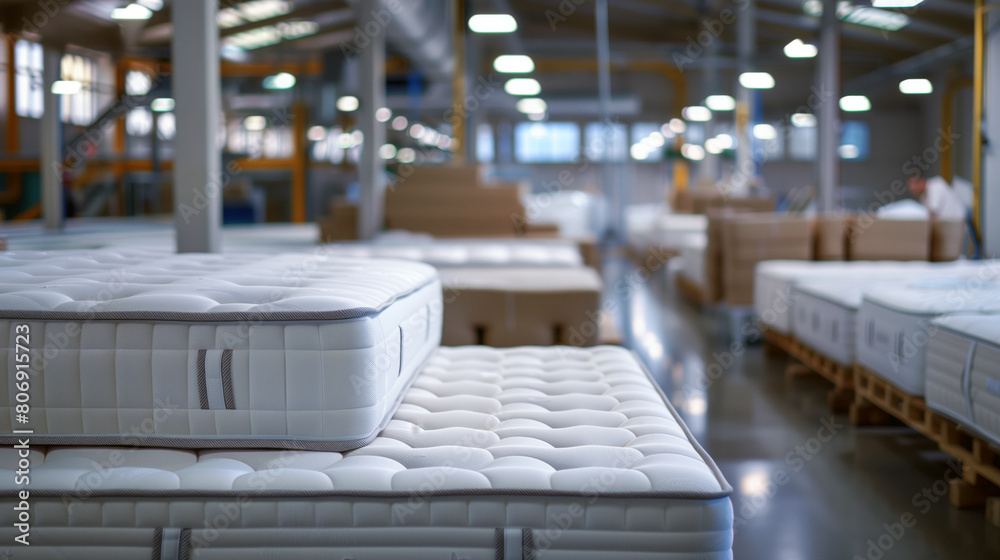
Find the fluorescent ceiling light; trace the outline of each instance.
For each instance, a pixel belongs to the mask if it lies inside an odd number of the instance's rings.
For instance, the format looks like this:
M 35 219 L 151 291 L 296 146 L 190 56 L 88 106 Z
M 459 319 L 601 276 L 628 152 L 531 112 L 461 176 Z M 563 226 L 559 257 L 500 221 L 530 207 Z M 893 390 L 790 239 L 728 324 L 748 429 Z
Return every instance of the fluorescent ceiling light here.
M 316 34 L 319 30 L 319 23 L 312 21 L 284 21 L 274 25 L 266 25 L 232 35 L 224 39 L 224 45 L 241 48 L 247 50 L 251 50 L 281 43 L 284 40 L 292 40 Z
M 814 45 L 805 43 L 800 39 L 796 38 L 784 47 L 784 54 L 789 58 L 812 58 L 818 55 L 818 48 Z
M 734 137 L 728 134 L 719 134 L 713 139 L 719 147 L 724 150 L 731 149 L 735 147 L 735 141 Z
M 910 20 L 908 16 L 904 14 L 880 9 L 860 6 L 853 7 L 844 9 L 844 14 L 840 19 L 847 22 L 889 31 L 896 31 L 908 25 Z M 842 11 L 838 8 L 838 17 Z
M 546 114 L 542 113 L 532 113 L 527 115 L 528 119 L 532 121 L 539 121 L 544 120 Z
M 322 126 L 317 125 L 309 128 L 307 132 L 307 139 L 311 141 L 320 141 L 324 140 L 327 136 L 327 130 Z
M 860 156 L 860 151 L 858 147 L 854 145 L 849 144 L 845 144 L 838 147 L 838 155 L 843 159 L 856 159 Z
M 153 11 L 158 11 L 162 9 L 163 5 L 163 0 L 137 0 L 136 3 L 141 5 Z
M 535 68 L 533 61 L 529 56 L 523 55 L 500 55 L 494 61 L 493 66 L 496 71 L 502 73 L 531 73 Z
M 404 116 L 401 115 L 394 118 L 391 123 L 390 127 L 397 131 L 402 131 L 406 129 L 408 125 L 408 119 Z
M 751 89 L 772 89 L 775 85 L 774 79 L 768 72 L 745 72 L 739 75 L 739 82 L 744 88 Z
M 705 150 L 702 146 L 694 144 L 684 144 L 681 148 L 681 152 L 682 156 L 690 160 L 697 161 L 703 160 L 705 157 Z
M 872 0 L 872 6 L 878 8 L 909 8 L 914 7 L 921 3 L 924 0 Z
M 131 3 L 124 7 L 116 8 L 111 11 L 111 18 L 115 20 L 146 20 L 151 18 L 153 12 L 148 8 L 142 5 L 134 3 Z
M 517 30 L 517 25 L 516 21 L 511 15 L 505 14 L 478 14 L 471 17 L 468 22 L 469 29 L 477 33 L 510 33 Z
M 234 27 L 242 24 L 264 20 L 289 13 L 292 7 L 290 2 L 282 0 L 250 0 L 218 11 L 217 20 L 219 27 L 225 28 Z
M 69 80 L 60 80 L 52 83 L 51 89 L 51 93 L 58 95 L 72 95 L 80 92 L 82 88 L 81 82 Z
M 249 116 L 244 119 L 243 124 L 245 130 L 250 131 L 260 131 L 266 128 L 267 124 L 266 118 L 262 116 Z
M 420 139 L 424 135 L 425 131 L 425 127 L 419 123 L 415 123 L 410 129 L 409 134 L 412 138 L 416 139 Z
M 388 144 L 384 144 L 380 147 L 378 152 L 381 159 L 385 160 L 389 160 L 394 158 L 397 154 L 397 149 L 394 145 L 386 143 Z
M 516 107 L 519 112 L 526 114 L 539 114 L 544 113 L 547 109 L 547 105 L 545 101 L 539 98 L 523 98 L 517 102 Z
M 705 141 L 705 149 L 707 153 L 715 155 L 722 153 L 723 149 L 716 138 L 711 138 Z
M 753 126 L 753 136 L 762 140 L 773 140 L 777 138 L 777 132 L 774 126 L 767 124 L 757 124 Z
M 398 161 L 402 163 L 411 163 L 415 161 L 416 157 L 416 152 L 411 148 L 403 148 L 398 150 L 397 157 Z
M 174 109 L 175 105 L 175 100 L 172 98 L 156 98 L 150 103 L 150 107 L 153 112 L 168 112 Z
M 660 132 L 654 131 L 643 141 L 654 147 L 660 147 L 664 146 L 665 142 L 665 138 Z
M 282 72 L 271 76 L 265 77 L 262 84 L 265 89 L 274 90 L 282 90 L 292 88 L 296 82 L 295 76 L 286 72 Z
M 712 111 L 730 111 L 735 109 L 736 105 L 736 101 L 732 96 L 726 95 L 711 95 L 706 98 L 705 103 L 708 108 Z
M 539 94 L 541 90 L 539 82 L 532 78 L 514 78 L 507 81 L 504 87 L 505 90 L 508 94 L 513 95 L 534 96 Z
M 684 121 L 678 118 L 672 118 L 668 124 L 669 130 L 675 134 L 683 134 L 686 130 L 687 125 Z
M 899 91 L 905 94 L 929 94 L 933 92 L 933 86 L 929 80 L 920 78 L 902 80 L 899 84 Z
M 349 96 L 343 96 L 337 99 L 336 106 L 337 110 L 344 112 L 353 112 L 359 108 L 359 101 L 357 97 L 348 95 Z
M 375 113 L 375 117 L 378 122 L 388 122 L 392 115 L 392 110 L 386 107 L 382 107 L 377 109 Z
M 641 143 L 635 143 L 630 148 L 630 154 L 633 159 L 638 160 L 645 160 L 649 156 L 650 150 L 649 148 Z
M 683 108 L 682 115 L 685 120 L 693 122 L 705 122 L 711 120 L 711 112 L 707 107 L 701 106 L 691 106 Z
M 863 95 L 848 95 L 841 98 L 839 102 L 839 105 L 842 110 L 846 112 L 861 112 L 871 110 L 871 104 L 868 98 Z
M 815 115 L 808 113 L 793 113 L 790 119 L 791 124 L 795 127 L 800 128 L 806 128 L 815 127 L 817 122 Z

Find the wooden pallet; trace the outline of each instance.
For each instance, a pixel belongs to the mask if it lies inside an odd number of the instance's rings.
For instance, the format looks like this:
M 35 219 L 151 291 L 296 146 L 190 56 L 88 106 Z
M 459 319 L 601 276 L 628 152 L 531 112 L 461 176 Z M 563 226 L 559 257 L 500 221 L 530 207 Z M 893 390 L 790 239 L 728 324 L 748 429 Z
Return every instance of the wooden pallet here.
M 764 327 L 765 341 L 783 351 L 803 365 L 805 369 L 791 365 L 786 372 L 786 379 L 790 380 L 798 376 L 805 371 L 817 374 L 825 378 L 834 384 L 834 389 L 828 394 L 828 402 L 832 410 L 839 413 L 847 413 L 854 400 L 854 376 L 853 369 L 837 363 L 791 336 L 782 334 Z
M 852 425 L 864 424 L 866 419 L 870 420 L 870 407 L 896 418 L 937 443 L 941 450 L 960 461 L 962 465 L 962 479 L 952 482 L 950 501 L 955 507 L 966 507 L 986 505 L 986 517 L 991 524 L 1000 526 L 1000 464 L 1000 451 L 988 441 L 946 417 L 938 414 L 928 408 L 925 399 L 907 393 L 863 367 L 856 364 L 854 368 L 856 399 L 850 411 Z

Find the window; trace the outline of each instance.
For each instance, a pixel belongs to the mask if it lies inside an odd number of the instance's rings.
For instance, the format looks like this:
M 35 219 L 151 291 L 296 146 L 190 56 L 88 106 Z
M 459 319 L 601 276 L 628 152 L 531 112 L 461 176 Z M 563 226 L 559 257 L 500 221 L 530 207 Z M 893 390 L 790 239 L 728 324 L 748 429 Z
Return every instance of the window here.
M 96 119 L 96 98 L 95 94 L 96 66 L 93 60 L 77 55 L 68 53 L 63 56 L 61 62 L 61 79 L 80 82 L 81 90 L 74 95 L 61 95 L 61 121 L 80 126 L 90 125 Z
M 490 163 L 494 161 L 495 157 L 495 145 L 492 127 L 486 123 L 480 123 L 476 129 L 476 158 L 479 163 Z
M 788 128 L 787 138 L 788 140 L 788 153 L 791 160 L 796 161 L 815 161 L 817 153 L 817 130 L 816 126 L 808 126 L 798 127 L 794 125 Z
M 526 121 L 515 125 L 515 160 L 522 163 L 551 163 L 575 161 L 580 156 L 580 130 L 578 124 L 567 122 L 531 123 Z
M 870 136 L 868 124 L 862 121 L 846 121 L 842 123 L 841 132 L 841 141 L 838 149 L 838 153 L 841 159 L 845 160 L 860 161 L 867 160 L 869 156 L 870 146 Z
M 633 123 L 631 130 L 632 137 L 630 151 L 634 158 L 644 161 L 659 161 L 663 159 L 666 144 L 666 140 L 660 131 L 660 126 L 656 123 Z
M 608 123 L 609 127 L 605 129 L 605 123 L 598 122 L 587 123 L 585 130 L 585 154 L 588 159 L 594 161 L 624 161 L 627 151 L 627 132 L 626 125 L 619 123 Z
M 21 117 L 39 118 L 43 115 L 44 105 L 42 82 L 43 61 L 41 44 L 20 40 L 15 45 L 15 106 L 16 114 Z
M 782 160 L 784 156 L 784 126 L 780 123 L 759 123 L 753 126 L 752 131 L 755 149 L 759 155 L 761 162 L 776 161 Z

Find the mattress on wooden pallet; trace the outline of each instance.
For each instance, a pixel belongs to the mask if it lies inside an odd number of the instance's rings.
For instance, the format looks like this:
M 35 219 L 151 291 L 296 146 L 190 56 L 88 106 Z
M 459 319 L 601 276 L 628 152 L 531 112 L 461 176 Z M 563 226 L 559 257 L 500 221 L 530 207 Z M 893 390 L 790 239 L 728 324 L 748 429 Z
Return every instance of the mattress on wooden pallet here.
M 319 247 L 316 251 L 323 254 L 340 256 L 389 258 L 419 261 L 438 267 L 579 267 L 584 265 L 578 245 L 570 241 L 532 239 L 528 240 L 473 240 L 389 241 L 329 244 Z
M 755 269 L 754 308 L 757 315 L 768 328 L 783 334 L 789 334 L 792 330 L 792 309 L 797 301 L 791 296 L 795 286 L 804 282 L 838 281 L 849 282 L 862 276 L 873 279 L 891 280 L 896 279 L 905 281 L 917 279 L 962 276 L 975 276 L 981 273 L 991 277 L 1000 276 L 1000 265 L 993 261 L 959 261 L 944 263 L 881 261 L 796 261 L 777 260 L 760 262 Z
M 434 267 L 407 261 L 322 257 L 303 254 L 263 255 L 176 254 L 135 250 L 0 253 L 0 333 L 6 382 L 0 385 L 0 443 L 15 442 L 12 429 L 31 427 L 35 444 L 290 448 L 341 450 L 364 445 L 387 423 L 403 393 L 429 354 L 439 345 L 441 326 L 441 285 Z M 30 374 L 30 422 L 16 422 L 19 377 L 26 367 Z
M 484 347 L 440 348 L 429 360 L 386 429 L 371 444 L 350 452 L 96 448 L 32 446 L 30 453 L 31 546 L 18 549 L 18 558 L 227 558 L 456 558 L 576 558 L 676 558 L 731 559 L 733 516 L 731 488 L 631 352 L 617 347 L 576 348 L 564 347 L 496 349 Z M 0 534 L 10 542 L 15 533 L 17 449 L 0 448 Z
M 792 290 L 794 305 L 792 315 L 791 334 L 800 342 L 827 358 L 845 367 L 850 367 L 855 362 L 855 323 L 857 309 L 861 303 L 864 292 L 875 284 L 864 278 L 856 282 L 839 281 L 811 281 L 798 284 Z
M 926 361 L 926 397 L 928 407 L 949 417 L 983 435 L 1000 445 L 1000 314 L 954 314 L 933 319 L 932 326 L 938 330 L 928 345 Z
M 877 288 L 867 292 L 858 311 L 856 326 L 856 347 L 858 363 L 912 395 L 923 396 L 925 391 L 925 360 L 928 346 L 935 337 L 936 329 L 931 322 L 935 317 L 955 313 L 985 313 L 1000 312 L 1000 283 L 984 283 L 974 278 L 928 280 L 916 285 Z

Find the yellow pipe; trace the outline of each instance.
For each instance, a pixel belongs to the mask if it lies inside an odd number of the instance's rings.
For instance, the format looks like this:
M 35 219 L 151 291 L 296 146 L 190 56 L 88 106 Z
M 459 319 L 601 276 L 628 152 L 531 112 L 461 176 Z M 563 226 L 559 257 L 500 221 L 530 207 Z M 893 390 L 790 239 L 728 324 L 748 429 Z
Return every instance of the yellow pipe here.
M 953 115 L 954 99 L 958 92 L 965 88 L 973 86 L 973 79 L 968 77 L 952 79 L 948 84 L 942 98 L 941 111 L 941 119 L 942 129 L 946 134 L 951 132 L 953 121 Z M 940 167 L 940 174 L 950 185 L 954 177 L 953 163 L 953 152 L 950 148 L 942 151 Z
M 451 146 L 453 164 L 462 166 L 465 162 L 465 121 L 466 117 L 464 104 L 466 96 L 465 40 L 466 19 L 465 14 L 465 0 L 453 0 L 454 11 L 453 26 L 453 39 L 452 52 L 454 52 L 452 90 L 452 115 L 451 120 L 453 140 Z
M 982 138 L 981 123 L 983 112 L 983 84 L 984 40 L 985 36 L 984 21 L 984 9 L 983 0 L 975 0 L 974 72 L 973 144 L 973 227 L 978 237 L 980 229 L 980 213 L 982 178 Z
M 687 87 L 685 75 L 674 66 L 665 62 L 656 60 L 611 62 L 611 71 L 630 71 L 658 73 L 670 80 L 674 88 L 674 116 L 680 117 L 683 109 L 687 102 Z M 597 72 L 597 61 L 588 59 L 541 59 L 535 61 L 536 72 Z M 689 176 L 687 160 L 678 159 L 674 162 L 673 171 L 673 182 L 675 193 L 686 191 L 689 185 Z M 679 149 L 683 142 L 683 138 L 678 134 L 675 145 Z

